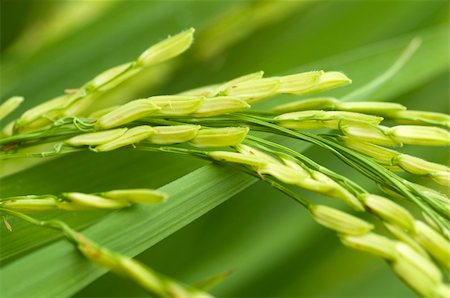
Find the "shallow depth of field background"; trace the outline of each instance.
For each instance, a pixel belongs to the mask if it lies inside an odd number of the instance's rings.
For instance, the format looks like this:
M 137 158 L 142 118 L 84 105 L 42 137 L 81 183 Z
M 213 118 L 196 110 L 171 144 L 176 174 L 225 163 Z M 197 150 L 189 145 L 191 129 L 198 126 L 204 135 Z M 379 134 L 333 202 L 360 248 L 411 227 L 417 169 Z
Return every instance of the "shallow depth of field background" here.
M 399 73 L 367 97 L 353 100 L 391 100 L 400 102 L 413 109 L 423 109 L 448 113 L 449 52 L 448 1 L 308 1 L 304 2 L 234 1 L 1 1 L 1 101 L 12 95 L 23 95 L 26 101 L 15 115 L 38 103 L 56 96 L 68 88 L 76 88 L 104 69 L 129 61 L 153 43 L 189 27 L 196 27 L 196 40 L 193 47 L 168 68 L 159 70 L 140 78 L 139 82 L 119 88 L 111 100 L 126 100 L 158 94 L 170 94 L 186 89 L 223 81 L 262 69 L 267 76 L 319 69 L 344 71 L 353 81 L 353 85 L 327 93 L 338 97 L 346 95 L 374 79 L 391 66 L 414 36 L 422 37 L 423 45 Z M 413 297 L 413 293 L 401 283 L 382 260 L 342 247 L 334 233 L 318 226 L 299 205 L 261 183 L 254 184 L 208 213 L 139 255 L 138 259 L 161 272 L 185 282 L 193 282 L 222 271 L 233 270 L 232 274 L 213 290 L 213 294 L 222 297 Z M 82 153 L 58 159 L 2 179 L 2 196 L 77 191 L 92 192 L 123 187 L 159 187 L 205 164 L 201 161 L 164 154 L 125 152 L 115 152 L 101 155 Z M 57 238 L 58 234 L 46 231 L 12 220 L 14 232 L 10 233 L 1 226 L 1 265 L 10 264 Z M 106 274 L 75 295 L 81 297 L 116 297 L 145 296 L 144 292 L 129 282 L 110 274 Z M 309 147 L 304 154 L 357 180 L 375 191 L 376 186 L 356 174 L 326 152 Z M 100 220 L 104 213 L 55 215 L 81 229 Z M 444 162 L 449 158 L 444 149 L 419 150 L 429 159 Z M 295 99 L 283 96 L 271 101 Z M 322 200 L 305 192 L 313 200 Z

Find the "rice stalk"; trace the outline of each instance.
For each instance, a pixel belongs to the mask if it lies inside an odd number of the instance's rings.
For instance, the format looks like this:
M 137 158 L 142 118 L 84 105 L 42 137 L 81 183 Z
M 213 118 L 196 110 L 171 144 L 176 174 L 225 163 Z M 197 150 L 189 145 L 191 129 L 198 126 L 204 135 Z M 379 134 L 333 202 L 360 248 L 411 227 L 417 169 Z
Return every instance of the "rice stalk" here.
M 194 30 L 190 29 L 152 46 L 133 61 L 107 70 L 77 89 L 30 109 L 5 127 L 0 142 L 2 147 L 0 159 L 58 156 L 88 150 L 99 153 L 117 150 L 137 150 L 181 154 L 234 165 L 244 172 L 259 178 L 301 204 L 319 224 L 336 231 L 344 245 L 370 253 L 387 261 L 397 275 L 423 297 L 448 297 L 447 286 L 435 261 L 449 269 L 450 227 L 448 220 L 449 202 L 431 191 L 397 176 L 393 171 L 397 168 L 409 173 L 430 177 L 440 184 L 448 185 L 450 171 L 447 166 L 436 164 L 380 146 L 400 147 L 404 145 L 435 146 L 446 146 L 450 144 L 447 115 L 407 110 L 404 106 L 394 103 L 364 102 L 342 102 L 334 98 L 314 98 L 277 106 L 271 112 L 251 113 L 251 105 L 279 94 L 302 95 L 318 92 L 350 84 L 351 80 L 341 72 L 320 70 L 273 77 L 264 77 L 262 72 L 251 73 L 223 83 L 201 87 L 172 95 L 158 95 L 133 100 L 124 104 L 96 111 L 85 118 L 81 116 L 99 95 L 131 78 L 146 67 L 162 63 L 184 52 L 192 43 Z M 21 213 L 40 212 L 58 209 L 68 210 L 120 209 L 135 203 L 158 203 L 164 201 L 165 195 L 154 190 L 135 189 L 111 191 L 91 194 L 67 192 L 60 195 L 22 196 L 0 199 L 0 211 L 17 216 L 31 223 L 61 230 L 86 258 L 133 280 L 155 295 L 163 297 L 209 297 L 208 295 L 161 277 L 141 264 L 104 248 L 76 233 L 61 221 L 38 221 Z M 378 184 L 393 197 L 403 197 L 411 201 L 425 216 L 426 223 L 414 218 L 408 210 L 391 199 L 367 192 L 355 182 L 321 165 L 290 148 L 256 137 L 254 132 L 267 132 L 307 142 L 325 149 Z M 296 187 L 339 200 L 358 212 L 366 212 L 375 215 L 397 240 L 375 233 L 373 224 L 352 214 L 323 205 L 317 205 L 295 193 Z M 15 97 L 0 106 L 0 115 L 3 119 L 21 103 L 21 98 Z M 400 125 L 389 127 L 381 124 L 384 118 L 421 125 Z M 333 129 L 326 135 L 301 131 L 302 129 Z M 27 149 L 46 144 L 52 148 L 48 151 L 31 152 Z
M 202 298 L 213 297 L 207 293 L 192 287 L 183 285 L 154 271 L 138 261 L 116 252 L 101 246 L 80 233 L 75 231 L 62 221 L 57 220 L 45 221 L 36 219 L 17 211 L 13 211 L 6 208 L 0 207 L 1 211 L 24 220 L 31 224 L 46 228 L 55 229 L 62 232 L 66 239 L 73 243 L 76 248 L 85 258 L 98 265 L 113 272 L 118 275 L 131 280 L 152 295 L 159 297 L 186 298 Z

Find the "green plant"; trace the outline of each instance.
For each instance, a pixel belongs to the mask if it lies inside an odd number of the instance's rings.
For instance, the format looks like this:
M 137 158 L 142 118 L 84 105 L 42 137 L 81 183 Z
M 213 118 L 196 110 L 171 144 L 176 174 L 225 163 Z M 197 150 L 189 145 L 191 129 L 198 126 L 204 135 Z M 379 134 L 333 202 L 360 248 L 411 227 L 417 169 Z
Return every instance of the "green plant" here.
M 137 60 L 105 71 L 81 87 L 29 110 L 6 126 L 0 142 L 3 146 L 2 159 L 59 156 L 81 151 L 105 152 L 119 149 L 174 153 L 230 164 L 236 169 L 262 180 L 306 207 L 317 222 L 338 232 L 342 242 L 349 247 L 363 250 L 385 259 L 399 277 L 424 297 L 448 297 L 448 288 L 437 265 L 430 259 L 429 254 L 447 269 L 450 249 L 448 217 L 449 205 L 445 195 L 399 177 L 393 171 L 402 171 L 428 177 L 443 185 L 449 185 L 450 168 L 383 147 L 404 145 L 443 146 L 450 145 L 450 135 L 447 130 L 450 119 L 449 115 L 406 110 L 401 104 L 373 102 L 342 102 L 333 98 L 317 98 L 276 106 L 272 110 L 256 112 L 249 110 L 251 104 L 279 94 L 303 95 L 351 84 L 350 79 L 340 72 L 313 71 L 284 76 L 264 78 L 262 72 L 252 73 L 221 84 L 194 89 L 175 95 L 155 96 L 101 109 L 92 108 L 101 95 L 127 80 L 131 80 L 146 68 L 165 61 L 185 51 L 191 45 L 194 30 L 190 29 L 150 47 Z M 417 206 L 424 214 L 427 223 L 415 219 L 407 209 L 387 198 L 372 194 L 352 180 L 321 165 L 288 146 L 268 140 L 253 132 L 268 133 L 304 141 L 332 152 L 340 159 L 379 185 L 387 196 L 405 198 Z M 61 200 L 54 196 L 33 196 L 2 198 L 2 211 L 18 216 L 38 225 L 49 226 L 45 221 L 39 222 L 18 212 L 40 211 L 75 204 L 63 209 L 76 210 L 81 206 L 89 208 L 126 208 L 133 199 L 111 198 L 113 191 L 94 196 L 75 193 L 64 194 Z M 296 193 L 295 188 L 304 189 L 340 200 L 356 211 L 374 213 L 392 234 L 390 238 L 371 232 L 375 225 L 337 209 L 315 204 Z M 390 78 L 417 48 L 418 43 L 415 39 L 389 71 L 369 85 L 361 88 L 362 92 Z M 1 115 L 6 116 L 23 100 L 14 96 L 0 107 Z M 52 225 L 70 235 L 70 239 L 83 247 L 68 227 L 60 222 Z M 383 118 L 409 124 L 389 127 L 380 125 Z M 332 131 L 313 133 L 304 130 L 324 128 Z M 191 294 L 169 290 L 175 297 Z M 150 287 L 154 294 L 163 296 L 167 294 Z M 121 272 L 133 279 L 133 273 Z M 215 150 L 215 146 L 229 150 Z M 114 270 L 114 266 L 105 266 Z

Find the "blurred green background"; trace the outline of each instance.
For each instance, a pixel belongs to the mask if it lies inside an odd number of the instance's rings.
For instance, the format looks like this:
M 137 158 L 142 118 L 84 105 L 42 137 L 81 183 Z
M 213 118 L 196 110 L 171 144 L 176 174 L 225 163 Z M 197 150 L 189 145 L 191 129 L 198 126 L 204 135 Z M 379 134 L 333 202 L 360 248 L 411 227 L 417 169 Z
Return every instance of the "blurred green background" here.
M 449 1 L 15 1 L 1 0 L 1 101 L 13 95 L 23 95 L 26 100 L 15 115 L 38 103 L 59 95 L 67 88 L 76 88 L 106 68 L 131 60 L 153 43 L 189 27 L 196 27 L 196 39 L 191 49 L 166 67 L 154 69 L 105 96 L 111 102 L 158 94 L 169 94 L 212 83 L 221 82 L 248 73 L 264 69 L 266 76 L 318 69 L 343 71 L 353 79 L 353 85 L 328 93 L 337 96 L 344 96 L 375 79 L 393 64 L 412 38 L 421 36 L 423 44 L 405 67 L 387 82 L 360 100 L 391 100 L 400 102 L 413 109 L 423 109 L 449 113 Z M 413 293 L 397 279 L 386 264 L 380 260 L 342 247 L 334 233 L 319 226 L 295 203 L 258 181 L 175 233 L 139 254 L 138 259 L 165 274 L 189 283 L 223 271 L 234 272 L 211 292 L 220 297 L 414 297 Z M 160 187 L 202 166 L 205 162 L 161 154 L 115 152 L 99 156 L 83 153 L 54 160 L 2 178 L 2 195 L 72 191 L 96 191 L 122 187 Z M 12 220 L 15 231 L 11 234 L 2 227 L 1 263 L 10 268 L 56 239 L 59 235 Z M 122 297 L 145 296 L 144 292 L 130 283 L 111 274 L 106 274 L 91 283 L 79 287 L 70 294 L 79 297 Z M 324 151 L 297 145 L 306 155 L 340 172 L 359 179 L 369 188 L 376 188 Z M 105 214 L 57 214 L 48 216 L 57 216 L 81 229 L 100 220 Z M 429 159 L 444 162 L 448 159 L 448 151 L 421 150 Z M 17 264 L 14 272 L 21 273 Z M 293 100 L 281 97 L 277 100 Z

